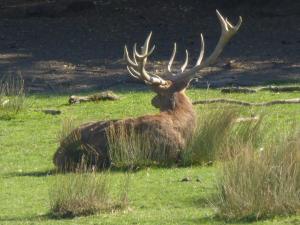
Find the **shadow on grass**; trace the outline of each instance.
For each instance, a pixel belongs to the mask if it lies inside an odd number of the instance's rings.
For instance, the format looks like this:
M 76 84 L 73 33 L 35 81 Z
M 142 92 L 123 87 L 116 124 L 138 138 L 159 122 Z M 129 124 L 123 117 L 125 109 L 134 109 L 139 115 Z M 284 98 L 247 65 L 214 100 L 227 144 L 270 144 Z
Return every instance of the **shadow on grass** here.
M 214 213 L 210 214 L 212 215 L 204 215 L 198 218 L 191 218 L 184 221 L 188 223 L 189 224 L 216 224 L 220 225 L 222 224 L 231 225 L 236 225 L 241 224 L 239 225 L 247 224 L 251 224 L 251 223 L 255 224 L 258 222 L 265 223 L 268 219 L 268 222 L 273 222 L 271 221 L 275 218 L 274 216 L 266 217 L 262 218 L 258 220 L 255 216 L 247 217 L 240 219 L 233 219 L 227 220 L 218 216 Z M 286 219 L 288 219 L 288 217 L 282 216 L 276 216 L 276 222 L 277 220 L 278 219 L 283 221 Z M 294 221 L 290 223 L 288 224 L 298 224 L 299 220 L 297 218 L 291 221 Z M 207 205 L 202 208 L 210 208 L 213 206 L 209 205 Z M 202 207 L 199 207 L 199 211 L 200 211 Z
M 56 174 L 57 173 L 55 169 L 51 169 L 53 170 L 38 171 L 22 172 L 16 172 L 8 173 L 4 175 L 4 178 L 17 177 L 27 177 L 25 176 L 34 177 L 44 177 Z
M 226 219 L 219 216 L 215 213 L 214 214 L 206 216 L 196 219 L 197 218 L 188 220 L 190 223 L 195 224 L 229 224 L 227 225 L 234 224 L 246 224 L 259 222 L 263 222 L 267 220 L 271 220 L 275 218 L 276 217 L 276 219 L 280 218 L 284 220 L 284 219 L 288 217 L 283 216 L 268 216 L 258 219 L 257 219 L 256 215 L 253 215 L 249 216 L 239 219 Z M 198 208 L 200 212 L 201 210 L 202 209 L 209 208 L 212 210 L 216 210 L 218 206 L 215 206 L 213 202 L 215 201 L 214 199 L 215 195 L 211 192 L 208 197 L 201 197 L 196 199 L 194 198 L 188 198 L 185 203 L 189 202 L 189 204 L 196 208 Z M 298 219 L 295 219 L 295 223 L 290 223 L 293 224 L 298 224 Z
M 214 216 L 203 216 L 205 217 L 197 218 L 192 218 L 184 221 L 188 222 L 188 224 L 216 224 L 220 225 L 222 224 L 226 224 L 230 225 L 230 224 L 234 225 L 243 224 L 248 224 L 256 221 L 246 221 L 248 220 L 242 221 L 226 221 L 219 219 Z
M 1 224 L 2 224 L 1 222 L 24 222 L 22 223 L 30 222 L 32 223 L 37 222 L 41 222 L 49 220 L 55 221 L 62 220 L 71 220 L 76 217 L 57 217 L 50 213 L 50 212 L 43 215 L 37 215 L 20 217 L 16 216 L 6 216 L 0 217 L 0 225 Z
M 166 169 L 183 168 L 187 168 L 186 166 L 174 165 L 150 165 L 148 166 L 131 166 L 117 167 L 113 167 L 102 169 L 100 169 L 96 170 L 96 173 L 103 173 L 101 172 L 110 173 L 136 173 L 141 171 L 146 170 L 149 168 L 154 169 Z M 94 172 L 94 170 L 92 169 L 87 169 L 84 171 L 79 171 L 81 170 L 75 171 L 58 171 L 57 169 L 53 168 L 53 169 L 41 171 L 18 172 L 13 172 L 4 174 L 3 176 L 4 178 L 19 177 L 44 177 L 54 175 L 65 174 L 69 174 L 81 172 L 83 173 L 88 172 Z
M 15 172 L 7 173 L 3 175 L 3 178 L 22 177 L 45 177 L 55 175 L 67 174 L 78 173 L 78 171 L 69 171 L 65 172 L 59 171 L 56 169 L 50 169 L 52 170 L 39 171 L 19 172 Z M 130 167 L 116 168 L 118 167 L 114 167 L 110 168 L 96 171 L 98 173 L 104 172 L 115 173 L 134 173 L 138 172 L 147 168 L 148 167 L 133 167 L 135 168 Z M 83 173 L 88 172 L 92 172 L 92 168 L 91 170 L 83 171 L 81 172 Z M 154 167 L 157 168 L 168 168 L 166 167 Z

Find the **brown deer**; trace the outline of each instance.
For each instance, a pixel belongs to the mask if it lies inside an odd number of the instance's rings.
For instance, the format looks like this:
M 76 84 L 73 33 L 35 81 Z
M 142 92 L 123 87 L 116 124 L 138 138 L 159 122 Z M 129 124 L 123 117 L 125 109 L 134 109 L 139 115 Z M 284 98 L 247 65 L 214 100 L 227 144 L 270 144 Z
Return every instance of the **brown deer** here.
M 154 45 L 149 51 L 149 45 L 152 33 L 150 33 L 141 49 L 141 53 L 137 52 L 136 43 L 133 48 L 133 58 L 130 57 L 126 46 L 124 48 L 124 54 L 129 74 L 135 78 L 143 81 L 157 94 L 152 100 L 152 105 L 160 110 L 160 113 L 153 115 L 147 115 L 136 118 L 129 118 L 122 120 L 116 120 L 102 121 L 84 124 L 72 131 L 70 135 L 61 142 L 60 146 L 56 152 L 53 160 L 58 169 L 63 170 L 70 170 L 84 158 L 87 160 L 88 164 L 101 168 L 109 167 L 111 163 L 109 152 L 108 133 L 111 128 L 118 131 L 123 127 L 127 133 L 131 130 L 144 135 L 151 138 L 151 143 L 156 146 L 163 145 L 168 150 L 169 158 L 175 161 L 178 160 L 179 153 L 185 148 L 188 140 L 194 133 L 196 124 L 196 118 L 195 111 L 191 102 L 184 92 L 198 71 L 213 64 L 221 53 L 224 47 L 237 32 L 240 27 L 243 19 L 240 16 L 237 25 L 233 25 L 216 10 L 217 16 L 221 26 L 221 35 L 215 49 L 207 59 L 203 61 L 204 51 L 204 40 L 201 33 L 201 50 L 195 66 L 189 70 L 185 70 L 188 64 L 188 53 L 186 50 L 186 59 L 179 72 L 172 72 L 172 66 L 176 52 L 176 43 L 174 43 L 174 48 L 167 69 L 167 73 L 163 78 L 155 74 L 149 72 L 145 69 L 148 58 L 154 50 Z

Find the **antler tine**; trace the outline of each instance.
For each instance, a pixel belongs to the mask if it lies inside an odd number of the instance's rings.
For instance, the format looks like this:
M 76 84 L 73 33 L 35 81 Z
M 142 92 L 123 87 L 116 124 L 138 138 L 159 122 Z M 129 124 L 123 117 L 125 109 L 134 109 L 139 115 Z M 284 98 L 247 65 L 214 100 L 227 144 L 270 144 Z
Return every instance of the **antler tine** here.
M 168 66 L 167 68 L 170 73 L 172 73 L 171 67 L 172 67 L 173 62 L 175 58 L 177 46 L 175 42 L 174 45 L 171 57 L 169 61 Z
M 144 52 L 146 53 L 139 54 L 136 49 L 136 43 L 134 46 L 134 53 L 135 57 L 141 60 L 147 60 L 147 57 L 151 55 L 153 52 L 155 48 L 155 45 L 153 45 L 153 46 L 149 52 Z M 144 51 L 143 49 L 142 51 Z
M 200 65 L 204 56 L 205 49 L 205 45 L 204 40 L 202 33 L 200 34 L 201 44 L 201 49 L 197 62 L 196 61 L 196 66 Z
M 137 79 L 139 79 L 140 75 L 138 72 L 131 67 L 129 66 L 127 66 L 127 69 L 130 75 Z
M 136 43 L 134 49 L 134 53 L 135 57 L 139 58 L 140 60 L 144 60 L 146 64 L 147 60 L 147 57 L 152 54 L 155 48 L 155 45 L 153 46 L 149 52 L 148 54 L 148 52 L 150 40 L 152 35 L 152 30 L 147 37 L 145 41 L 143 46 L 141 48 L 141 54 L 138 53 L 136 49 Z
M 240 15 L 239 18 L 238 22 L 235 26 L 233 25 L 229 22 L 227 16 L 224 20 L 224 18 L 218 10 L 216 10 L 216 13 L 220 23 L 222 30 L 222 32 L 227 32 L 231 30 L 237 31 L 240 27 L 242 23 L 242 18 Z
M 137 61 L 135 53 L 136 46 L 136 42 L 133 47 L 133 59 L 136 64 L 138 64 Z
M 127 63 L 128 64 L 133 67 L 137 67 L 139 65 L 135 62 L 133 62 L 129 56 L 128 49 L 127 51 L 127 47 L 125 44 L 124 49 L 124 51 L 125 59 Z
M 161 85 L 163 86 L 168 84 L 168 82 L 156 75 L 148 73 L 145 68 L 146 63 L 147 61 L 147 57 L 152 54 L 155 48 L 155 46 L 154 46 L 149 50 L 149 45 L 152 33 L 153 32 L 150 32 L 142 48 L 141 54 L 137 52 L 137 46 L 138 45 L 134 44 L 133 49 L 133 59 L 130 58 L 127 47 L 125 44 L 124 51 L 125 59 L 127 63 L 127 69 L 130 75 L 137 79 L 143 80 L 146 83 L 152 85 L 152 84 Z
M 144 53 L 148 52 L 148 49 L 150 41 L 152 34 L 152 30 L 147 37 L 145 41 L 143 46 L 142 47 L 142 54 L 146 54 Z
M 225 20 L 224 18 L 218 10 L 216 10 L 217 17 L 218 17 L 221 28 L 221 35 L 217 44 L 214 50 L 211 55 L 207 58 L 205 62 L 205 66 L 208 66 L 214 63 L 218 57 L 221 53 L 226 44 L 227 44 L 232 37 L 232 36 L 236 34 L 242 23 L 242 18 L 240 15 L 238 20 L 237 25 L 233 26 L 228 20 L 227 17 Z
M 185 61 L 181 68 L 181 72 L 185 72 L 184 71 L 186 68 L 188 64 L 188 57 L 189 59 L 188 54 L 189 56 L 187 49 L 185 52 L 186 54 Z

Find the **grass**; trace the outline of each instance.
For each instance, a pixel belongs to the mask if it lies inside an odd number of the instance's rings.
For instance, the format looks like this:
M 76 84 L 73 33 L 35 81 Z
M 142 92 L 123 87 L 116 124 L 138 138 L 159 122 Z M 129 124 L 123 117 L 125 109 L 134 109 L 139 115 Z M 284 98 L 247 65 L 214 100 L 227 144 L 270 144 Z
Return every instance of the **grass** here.
M 56 167 L 56 170 L 61 172 L 66 171 L 79 171 L 86 170 L 86 167 L 90 167 L 89 165 L 83 166 L 84 162 L 88 165 L 86 158 L 82 155 L 82 151 L 89 152 L 90 148 L 80 142 L 81 134 L 75 128 L 81 124 L 75 121 L 72 117 L 68 118 L 63 118 L 62 123 L 61 130 L 58 132 L 57 137 L 58 141 L 60 144 L 60 150 L 56 151 L 53 157 L 53 161 Z M 72 147 L 67 149 L 63 147 L 67 144 L 72 143 Z M 78 159 L 75 164 L 74 158 Z
M 131 128 L 127 129 L 122 125 L 118 128 L 111 127 L 109 131 L 107 137 L 108 139 L 110 159 L 114 168 L 144 168 L 148 166 L 153 166 L 157 165 L 162 166 L 170 165 L 172 162 L 170 155 L 166 148 L 167 143 L 163 140 L 156 140 L 153 134 L 151 137 L 151 133 L 140 133 L 136 131 Z M 155 140 L 159 143 L 156 143 L 152 140 Z
M 234 119 L 237 117 L 237 112 L 231 107 L 225 107 L 217 108 L 212 111 L 208 110 L 198 113 L 198 125 L 195 133 L 186 151 L 183 153 L 184 165 L 201 165 L 210 164 L 217 159 L 226 142 L 232 128 Z
M 236 145 L 249 145 L 254 148 L 257 149 L 261 147 L 264 141 L 269 142 L 268 135 L 270 135 L 266 131 L 269 125 L 264 122 L 265 112 L 259 112 L 260 116 L 243 117 L 245 116 L 240 115 L 240 109 L 232 106 L 219 106 L 212 110 L 207 107 L 204 111 L 198 112 L 198 119 L 196 131 L 188 146 L 186 151 L 183 154 L 184 165 L 210 165 L 216 161 L 224 161 L 234 157 L 237 153 Z
M 61 123 L 61 128 L 58 133 L 57 136 L 57 140 L 58 138 L 59 143 L 63 141 L 72 131 L 74 129 L 78 126 L 81 125 L 71 117 L 66 117 L 65 119 L 64 117 Z
M 210 167 L 195 166 L 183 168 L 148 168 L 132 173 L 128 195 L 131 210 L 124 212 L 104 213 L 71 219 L 64 219 L 56 220 L 49 216 L 50 204 L 49 188 L 59 177 L 51 172 L 54 168 L 52 161 L 52 157 L 58 146 L 57 134 L 65 117 L 72 117 L 76 121 L 86 121 L 133 117 L 157 112 L 150 104 L 153 93 L 144 91 L 129 91 L 117 89 L 116 93 L 123 97 L 121 101 L 90 103 L 68 106 L 64 105 L 68 99 L 68 95 L 32 95 L 26 96 L 26 104 L 30 105 L 9 120 L 0 120 L 0 149 L 1 153 L 0 162 L 0 224 L 217 224 L 224 224 L 225 220 L 216 218 L 214 209 L 206 203 L 206 199 L 217 191 L 214 181 L 219 175 L 219 169 L 215 164 Z M 254 114 L 267 114 L 263 118 L 265 126 L 271 131 L 284 130 L 289 130 L 295 120 L 300 120 L 299 105 L 277 105 L 269 107 L 237 107 L 240 116 L 250 116 Z M 296 98 L 299 93 L 283 93 L 279 94 L 267 92 L 260 92 L 252 95 L 236 94 L 230 94 L 226 97 L 255 102 L 291 98 Z M 299 214 L 290 216 L 269 218 L 262 221 L 243 221 L 244 224 L 297 224 L 300 220 Z M 187 91 L 192 100 L 218 97 L 225 97 L 215 90 L 192 90 Z M 108 177 L 112 184 L 111 188 L 113 195 L 119 193 L 119 184 L 124 176 L 124 171 L 112 171 Z M 57 116 L 47 115 L 38 110 L 49 108 L 62 110 L 62 114 Z M 220 108 L 220 105 L 201 106 L 196 106 L 198 112 L 208 111 L 213 112 Z M 188 182 L 181 182 L 182 177 L 191 177 L 192 181 Z M 229 222 L 229 224 L 240 224 L 240 222 Z M 201 180 L 197 183 L 196 178 Z
M 275 135 L 279 138 L 272 143 L 265 143 L 265 146 L 259 151 L 252 146 L 243 144 L 237 145 L 238 148 L 237 153 L 232 160 L 225 162 L 222 166 L 222 174 L 219 179 L 218 184 L 218 192 L 216 205 L 218 209 L 218 216 L 227 220 L 239 220 L 243 219 L 254 220 L 270 217 L 277 215 L 286 215 L 295 214 L 300 212 L 300 137 L 299 129 L 291 132 L 287 135 L 283 133 Z
M 11 75 L 4 76 L 0 81 L 0 119 L 4 119 L 8 120 L 14 117 L 18 112 L 24 108 L 25 102 L 24 81 L 20 75 L 15 75 L 9 74 Z
M 100 174 L 85 172 L 87 173 L 79 173 L 64 175 L 58 175 L 55 180 L 54 184 L 51 185 L 50 192 L 50 201 L 51 215 L 57 218 L 62 218 L 80 216 L 95 214 L 103 212 L 111 212 L 117 210 L 125 209 L 128 204 L 127 194 L 128 188 L 128 180 L 119 186 L 119 196 L 113 197 L 108 173 L 98 173 Z

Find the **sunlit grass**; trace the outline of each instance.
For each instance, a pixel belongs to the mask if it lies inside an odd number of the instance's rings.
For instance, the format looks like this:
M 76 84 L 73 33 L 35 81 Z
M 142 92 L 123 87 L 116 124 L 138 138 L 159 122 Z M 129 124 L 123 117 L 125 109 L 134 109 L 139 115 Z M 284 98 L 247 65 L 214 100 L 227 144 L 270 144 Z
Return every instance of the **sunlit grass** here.
M 49 187 L 56 180 L 56 175 L 50 175 L 54 167 L 52 161 L 53 155 L 59 144 L 57 137 L 65 118 L 72 118 L 79 124 L 90 121 L 123 118 L 155 113 L 158 111 L 149 104 L 154 94 L 149 91 L 130 91 L 115 89 L 116 94 L 121 95 L 121 100 L 73 105 L 68 106 L 68 95 L 26 95 L 26 104 L 30 106 L 20 111 L 10 120 L 0 120 L 0 148 L 1 152 L 0 163 L 0 224 L 92 224 L 180 224 L 221 224 L 225 221 L 215 219 L 214 209 L 203 203 L 211 194 L 218 192 L 213 183 L 218 171 L 216 167 L 200 167 L 196 166 L 184 168 L 150 168 L 139 171 L 133 174 L 130 184 L 129 197 L 131 210 L 125 213 L 121 212 L 114 214 L 106 213 L 94 216 L 88 216 L 83 218 L 54 220 L 48 217 L 50 200 L 48 191 Z M 248 116 L 260 114 L 265 114 L 263 121 L 271 133 L 280 130 L 289 130 L 295 120 L 300 120 L 299 105 L 278 105 L 269 107 L 235 107 L 241 116 Z M 193 100 L 218 97 L 223 97 L 256 102 L 280 99 L 297 98 L 300 93 L 277 93 L 263 92 L 249 95 L 241 94 L 222 95 L 218 90 L 208 90 L 189 89 L 188 94 Z M 298 215 L 289 217 L 280 217 L 251 224 L 283 224 L 296 223 L 300 220 Z M 199 112 L 214 112 L 224 105 L 214 105 L 204 106 L 198 105 L 194 107 Z M 40 109 L 60 109 L 63 114 L 56 116 L 43 114 Z M 123 175 L 123 171 L 111 173 L 109 177 L 113 182 L 120 179 Z M 190 177 L 192 182 L 179 182 L 185 177 Z M 112 187 L 114 193 L 118 193 L 118 186 Z M 260 141 L 255 145 L 260 148 Z M 199 183 L 195 180 L 199 178 Z

